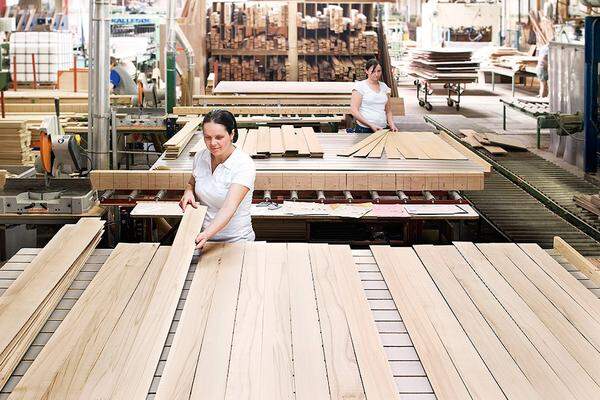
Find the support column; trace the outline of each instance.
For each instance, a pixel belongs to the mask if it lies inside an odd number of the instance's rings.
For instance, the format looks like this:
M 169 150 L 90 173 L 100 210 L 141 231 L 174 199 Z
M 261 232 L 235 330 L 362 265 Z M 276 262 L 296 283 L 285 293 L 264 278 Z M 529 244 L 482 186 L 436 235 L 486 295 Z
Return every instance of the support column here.
M 599 131 L 598 124 L 598 69 L 598 64 L 600 61 L 600 17 L 591 17 L 589 16 L 585 18 L 585 61 L 584 84 L 584 171 L 587 173 L 595 173 L 597 169 L 598 135 Z
M 296 22 L 297 6 L 297 1 L 293 0 L 287 2 L 288 4 L 288 61 L 290 70 L 288 75 L 290 81 L 298 81 L 298 40 L 297 35 L 298 31 Z
M 197 59 L 199 64 L 198 68 L 200 88 L 200 93 L 205 95 L 206 91 L 207 63 L 207 55 L 206 40 L 203 40 L 198 50 Z M 206 0 L 198 0 L 199 14 L 199 31 L 202 38 L 205 38 L 207 34 L 207 9 Z

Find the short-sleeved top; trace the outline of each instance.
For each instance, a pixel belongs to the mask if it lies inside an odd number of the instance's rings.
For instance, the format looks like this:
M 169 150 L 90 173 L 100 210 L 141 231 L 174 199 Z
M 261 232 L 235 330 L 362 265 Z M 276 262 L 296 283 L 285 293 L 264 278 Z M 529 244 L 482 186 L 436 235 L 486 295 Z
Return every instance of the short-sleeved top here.
M 367 80 L 356 81 L 353 90 L 357 91 L 362 97 L 362 101 L 359 110 L 360 114 L 369 122 L 383 128 L 387 127 L 387 121 L 385 109 L 385 106 L 388 100 L 388 95 L 391 91 L 389 87 L 383 82 L 379 82 L 380 88 L 379 92 L 374 91 L 369 85 Z M 359 125 L 363 126 L 360 122 Z
M 203 230 L 211 224 L 218 212 L 223 206 L 231 184 L 239 184 L 250 189 L 229 222 L 221 231 L 210 239 L 214 241 L 233 242 L 247 240 L 252 241 L 255 237 L 251 222 L 251 206 L 256 172 L 254 163 L 249 155 L 236 147 L 232 154 L 212 172 L 210 151 L 206 149 L 196 153 L 193 164 L 193 175 L 195 179 L 195 194 L 200 204 L 207 206 L 207 213 L 204 221 Z

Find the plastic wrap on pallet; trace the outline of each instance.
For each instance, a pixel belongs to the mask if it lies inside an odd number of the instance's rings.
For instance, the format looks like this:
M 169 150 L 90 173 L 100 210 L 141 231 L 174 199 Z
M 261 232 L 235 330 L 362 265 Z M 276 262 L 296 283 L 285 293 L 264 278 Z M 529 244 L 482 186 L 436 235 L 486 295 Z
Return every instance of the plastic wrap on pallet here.
M 35 55 L 35 65 L 36 77 L 35 81 L 38 83 L 56 83 L 58 79 L 58 72 L 68 70 L 73 67 L 73 41 L 71 33 L 67 32 L 12 32 L 10 39 L 10 47 L 11 77 L 14 73 L 15 61 L 16 56 L 16 76 L 18 82 L 34 82 L 34 76 L 33 74 L 34 70 L 32 55 Z
M 549 89 L 549 103 L 551 112 L 567 114 L 573 114 L 577 112 L 583 113 L 584 107 L 584 44 L 571 44 L 551 42 L 549 48 L 549 58 L 548 67 L 549 77 L 548 81 Z M 556 130 L 552 129 L 550 140 L 550 150 L 558 157 L 562 158 L 571 164 L 583 167 L 583 132 L 577 133 L 568 137 L 556 135 Z

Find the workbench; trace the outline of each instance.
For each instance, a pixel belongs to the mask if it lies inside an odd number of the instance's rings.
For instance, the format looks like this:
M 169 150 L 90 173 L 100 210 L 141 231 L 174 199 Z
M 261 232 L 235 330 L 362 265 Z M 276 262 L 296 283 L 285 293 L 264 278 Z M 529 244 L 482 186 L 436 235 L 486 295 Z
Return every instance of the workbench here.
M 507 68 L 499 67 L 490 67 L 486 68 L 481 68 L 480 71 L 483 72 L 491 72 L 491 78 L 492 92 L 495 88 L 495 75 L 497 74 L 502 76 L 506 76 L 511 78 L 511 90 L 513 98 L 515 94 L 516 78 L 519 77 L 537 77 L 536 72 L 528 69 L 524 70 L 516 69 L 517 70 Z
M 298 82 L 276 81 L 220 81 L 213 90 L 213 94 L 279 94 L 283 95 L 290 94 L 323 94 L 327 95 L 340 94 L 351 94 L 354 87 L 354 82 Z
M 403 321 L 381 272 L 370 250 L 353 250 L 352 255 L 359 272 L 360 278 L 374 318 L 384 350 L 391 368 L 399 393 L 407 398 L 430 400 L 435 398 L 430 382 Z M 0 391 L 0 400 L 5 400 L 49 340 L 110 254 L 111 249 L 96 249 L 91 256 L 32 344 L 6 385 Z M 152 399 L 156 393 L 179 320 L 187 297 L 198 260 L 197 254 L 192 260 L 190 268 L 171 328 L 156 370 L 147 398 Z M 26 248 L 21 250 L 4 265 L 0 269 L 0 295 L 14 281 L 41 249 Z M 576 278 L 596 295 L 600 297 L 600 288 L 563 259 L 553 250 L 548 250 L 549 254 L 556 259 Z
M 503 130 L 506 130 L 506 111 L 507 107 L 520 112 L 535 119 L 536 121 L 536 141 L 538 150 L 541 146 L 541 129 L 548 128 L 555 128 L 557 127 L 556 123 L 546 118 L 550 113 L 549 101 L 535 98 L 531 99 L 524 98 L 510 99 L 501 98 L 500 101 L 503 106 Z

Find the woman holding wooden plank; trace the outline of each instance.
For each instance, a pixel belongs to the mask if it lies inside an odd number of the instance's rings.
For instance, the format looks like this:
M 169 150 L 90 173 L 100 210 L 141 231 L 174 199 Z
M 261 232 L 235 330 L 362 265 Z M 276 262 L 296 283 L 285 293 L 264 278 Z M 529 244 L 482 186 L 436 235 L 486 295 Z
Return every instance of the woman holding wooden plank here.
M 384 83 L 380 81 L 382 73 L 382 69 L 377 59 L 374 58 L 367 61 L 365 69 L 366 69 L 367 79 L 362 81 L 356 81 L 352 92 L 351 103 L 351 112 L 357 122 L 355 127 L 354 132 L 359 133 L 373 133 L 386 127 L 393 131 L 397 131 L 394 121 L 389 100 L 390 88 Z
M 235 118 L 231 112 L 223 110 L 215 110 L 206 114 L 202 123 L 204 139 L 207 148 L 198 152 L 194 158 L 192 176 L 180 201 L 180 205 L 182 209 L 189 205 L 196 207 L 200 204 L 208 207 L 202 231 L 196 238 L 197 248 L 202 248 L 208 240 L 226 242 L 253 241 L 255 236 L 251 223 L 251 216 L 250 211 L 256 171 L 254 163 L 248 155 L 234 145 L 238 137 L 237 124 Z

